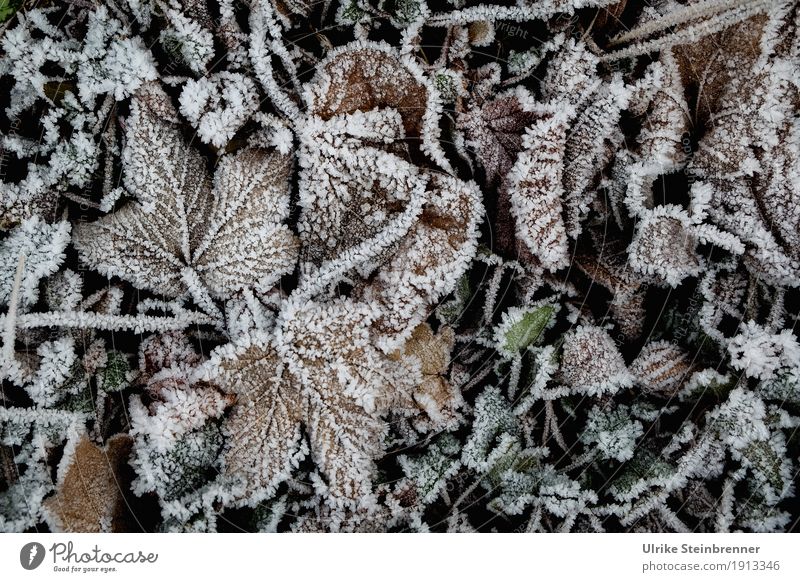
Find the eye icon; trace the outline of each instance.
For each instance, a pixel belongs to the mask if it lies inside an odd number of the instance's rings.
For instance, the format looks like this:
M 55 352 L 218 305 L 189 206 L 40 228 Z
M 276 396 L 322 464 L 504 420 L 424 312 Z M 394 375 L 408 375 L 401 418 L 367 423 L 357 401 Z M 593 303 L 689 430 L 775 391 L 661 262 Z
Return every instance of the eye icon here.
M 37 542 L 30 542 L 23 546 L 20 552 L 20 562 L 23 568 L 27 570 L 33 570 L 40 566 L 45 557 L 45 549 L 43 545 Z

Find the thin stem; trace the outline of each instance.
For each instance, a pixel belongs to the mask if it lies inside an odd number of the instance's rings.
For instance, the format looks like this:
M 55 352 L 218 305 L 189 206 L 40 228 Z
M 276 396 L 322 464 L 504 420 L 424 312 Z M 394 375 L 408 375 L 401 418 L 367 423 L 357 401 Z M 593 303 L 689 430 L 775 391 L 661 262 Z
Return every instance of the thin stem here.
M 196 325 L 215 325 L 219 322 L 205 314 L 195 312 L 189 313 L 181 317 L 169 317 L 142 315 L 135 316 L 102 314 L 90 312 L 45 312 L 43 313 L 30 313 L 17 316 L 15 327 L 19 329 L 28 329 L 40 327 L 62 327 L 84 329 L 97 329 L 117 331 L 124 330 L 131 330 L 137 333 L 148 332 L 161 332 L 184 329 Z M 8 326 L 9 315 L 0 316 L 4 324 Z
M 14 359 L 15 332 L 20 291 L 21 287 L 23 270 L 26 258 L 23 253 L 19 257 L 15 273 L 15 277 L 10 296 L 8 312 L 5 318 L 5 324 L 3 334 L 3 341 L 2 360 L 5 365 L 9 365 Z

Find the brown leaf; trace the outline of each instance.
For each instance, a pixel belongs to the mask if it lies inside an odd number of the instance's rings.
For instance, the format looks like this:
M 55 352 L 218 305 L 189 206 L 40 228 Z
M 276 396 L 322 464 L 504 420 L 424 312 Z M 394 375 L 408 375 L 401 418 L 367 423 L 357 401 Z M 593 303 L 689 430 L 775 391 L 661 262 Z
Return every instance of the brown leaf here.
M 712 221 L 737 237 L 746 247 L 744 261 L 750 271 L 773 285 L 800 286 L 800 205 L 793 185 L 798 177 L 800 132 L 796 123 L 796 113 L 800 104 L 800 93 L 787 75 L 793 61 L 792 49 L 797 39 L 797 5 L 783 5 L 772 12 L 757 45 L 758 57 L 742 63 L 749 68 L 744 76 L 738 72 L 726 85 L 707 130 L 690 165 L 691 171 L 705 182 L 693 188 L 692 196 L 702 198 Z
M 622 333 L 628 338 L 635 338 L 641 335 L 645 312 L 644 307 L 645 292 L 642 288 L 643 282 L 642 277 L 629 266 L 627 252 L 627 242 L 619 238 L 608 237 L 606 232 L 598 232 L 592 228 L 589 241 L 576 256 L 574 264 L 588 276 L 590 285 L 600 285 L 610 292 L 612 296 L 610 307 L 612 316 L 616 321 Z
M 177 128 L 170 121 L 175 112 L 163 91 L 149 86 L 134 99 L 126 149 L 122 152 L 126 188 L 139 199 L 92 223 L 79 224 L 73 231 L 73 242 L 84 261 L 104 274 L 124 278 L 141 288 L 174 297 L 191 289 L 198 278 L 215 297 L 226 297 L 243 288 L 254 287 L 264 291 L 294 267 L 297 245 L 293 234 L 283 222 L 288 216 L 291 157 L 255 148 L 222 157 L 212 183 L 202 157 L 184 141 Z
M 560 372 L 562 379 L 567 386 L 590 395 L 596 395 L 606 392 L 615 392 L 620 388 L 632 385 L 632 378 L 618 349 L 613 340 L 604 329 L 590 325 L 581 325 L 566 335 L 564 340 Z
M 452 385 L 446 375 L 450 365 L 450 358 L 455 340 L 454 331 L 449 327 L 445 327 L 435 334 L 429 324 L 421 323 L 415 329 L 401 351 L 395 352 L 388 357 L 395 361 L 404 359 L 421 372 L 421 382 L 413 391 L 413 402 L 416 407 L 426 414 L 429 420 L 415 423 L 422 430 L 439 430 L 450 427 L 457 422 L 458 417 L 456 412 L 463 404 L 463 399 L 459 388 Z
M 372 327 L 381 335 L 377 340 L 380 347 L 389 353 L 399 346 L 410 334 L 414 327 L 429 315 L 428 310 L 454 288 L 457 281 L 466 270 L 477 246 L 478 225 L 482 217 L 479 191 L 474 183 L 469 184 L 447 175 L 430 173 L 430 202 L 424 209 L 420 218 L 394 251 L 390 259 L 367 285 L 357 290 L 357 296 L 368 302 L 377 304 L 382 315 Z
M 129 436 L 120 434 L 110 438 L 104 449 L 97 446 L 85 435 L 77 444 L 61 481 L 54 496 L 45 501 L 44 505 L 46 513 L 50 517 L 54 531 L 69 532 L 85 532 L 124 531 L 125 505 L 122 493 L 126 487 L 119 473 L 131 450 L 132 441 Z
M 386 394 L 410 389 L 407 368 L 386 358 L 369 343 L 370 308 L 343 299 L 328 303 L 287 303 L 282 310 L 280 328 L 275 338 L 259 337 L 239 345 L 229 345 L 217 350 L 213 357 L 223 384 L 239 398 L 223 428 L 227 438 L 224 460 L 224 473 L 239 482 L 235 495 L 242 504 L 254 504 L 270 495 L 278 484 L 289 477 L 300 448 L 301 422 L 309 439 L 311 456 L 328 482 L 327 501 L 336 506 L 356 506 L 370 494 L 373 461 L 382 454 L 386 427 L 380 417 L 383 405 L 398 399 Z
M 598 15 L 594 25 L 598 29 L 603 30 L 607 28 L 612 29 L 617 29 L 620 25 L 619 18 L 624 11 L 628 3 L 628 0 L 621 0 L 618 2 L 598 9 Z
M 644 212 L 629 248 L 630 263 L 634 270 L 645 276 L 653 276 L 657 282 L 676 287 L 685 277 L 696 276 L 699 272 L 701 264 L 700 259 L 696 252 L 697 238 L 690 227 L 686 214 L 673 205 L 664 205 Z
M 237 401 L 222 427 L 227 440 L 223 454 L 223 473 L 238 479 L 254 491 L 268 492 L 274 490 L 275 485 L 289 477 L 292 453 L 296 450 L 300 435 L 301 410 L 298 405 L 299 394 L 288 373 L 284 374 L 275 351 L 265 343 L 257 342 L 229 359 L 223 359 L 221 367 L 224 377 L 228 382 L 227 388 L 237 395 Z
M 467 142 L 475 158 L 484 169 L 487 185 L 493 185 L 502 180 L 511 168 L 518 154 L 523 148 L 522 137 L 527 127 L 536 120 L 537 115 L 533 112 L 524 109 L 516 92 L 510 92 L 493 100 L 471 108 L 457 118 L 458 125 L 466 134 Z
M 529 130 L 528 135 L 532 147 L 525 150 L 518 158 L 507 178 L 504 188 L 510 190 L 511 212 L 514 218 L 518 240 L 526 245 L 527 249 L 546 269 L 555 270 L 567 266 L 569 262 L 567 234 L 563 214 L 562 200 L 564 195 L 564 159 L 568 128 L 567 117 L 558 113 L 535 122 Z
M 677 345 L 664 341 L 648 343 L 631 365 L 630 369 L 637 381 L 646 392 L 667 398 L 673 397 L 689 377 L 692 369 L 690 356 Z
M 317 70 L 315 80 L 308 86 L 313 104 L 309 109 L 325 121 L 337 115 L 382 108 L 392 108 L 398 111 L 402 119 L 406 135 L 410 137 L 420 137 L 424 115 L 428 106 L 428 91 L 421 76 L 408 68 L 388 45 L 373 43 L 366 43 L 354 48 L 350 45 L 333 52 Z
M 678 63 L 688 99 L 697 124 L 703 126 L 712 122 L 712 117 L 719 109 L 721 100 L 732 83 L 742 78 L 741 71 L 750 68 L 754 63 L 760 51 L 760 38 L 767 19 L 766 15 L 757 15 L 750 19 L 716 33 L 703 38 L 694 43 L 677 46 L 672 51 Z

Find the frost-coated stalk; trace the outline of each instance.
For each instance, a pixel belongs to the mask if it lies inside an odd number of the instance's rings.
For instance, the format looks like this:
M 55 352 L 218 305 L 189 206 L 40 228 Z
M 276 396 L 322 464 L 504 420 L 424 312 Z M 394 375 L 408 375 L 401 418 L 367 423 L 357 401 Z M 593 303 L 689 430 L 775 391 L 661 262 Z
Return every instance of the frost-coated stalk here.
M 520 376 L 522 369 L 522 356 L 518 353 L 512 360 L 510 370 L 508 374 L 508 385 L 509 399 L 515 402 L 517 391 L 519 388 Z
M 260 300 L 256 298 L 252 290 L 248 288 L 243 291 L 246 302 L 253 315 L 257 328 L 262 329 L 267 329 L 268 325 L 268 319 L 263 305 Z
M 9 367 L 14 360 L 14 351 L 16 332 L 16 328 L 18 324 L 18 312 L 20 297 L 20 291 L 26 256 L 20 253 L 16 266 L 13 284 L 10 296 L 8 310 L 4 320 L 3 337 L 2 360 Z
M 544 429 L 542 439 L 542 445 L 547 444 L 551 435 L 564 452 L 568 451 L 570 447 L 566 443 L 561 433 L 560 428 L 555 410 L 554 405 L 552 400 L 545 400 L 545 414 Z
M 225 318 L 210 296 L 195 270 L 190 267 L 186 267 L 181 272 L 181 280 L 185 283 L 192 298 L 202 310 L 220 325 Z
M 706 19 L 719 16 L 724 12 L 743 8 L 754 9 L 766 9 L 771 4 L 775 4 L 776 0 L 702 0 L 671 10 L 660 18 L 651 20 L 616 37 L 611 40 L 612 45 L 622 44 L 634 40 L 642 40 L 649 35 L 666 31 L 696 19 Z
M 629 47 L 602 55 L 601 60 L 605 62 L 613 62 L 661 50 L 666 50 L 676 46 L 692 43 L 726 29 L 737 23 L 767 11 L 775 4 L 769 0 L 764 0 L 753 3 L 746 1 L 739 6 L 733 6 L 730 11 L 710 15 L 706 20 L 679 28 L 674 32 L 652 40 L 639 42 Z
M 219 320 L 202 313 L 187 312 L 175 317 L 165 317 L 146 315 L 115 315 L 86 312 L 44 312 L 42 313 L 28 313 L 16 316 L 16 327 L 20 329 L 30 329 L 40 327 L 59 327 L 83 329 L 99 329 L 113 331 L 129 330 L 135 333 L 156 332 L 163 332 L 175 330 L 181 330 L 200 325 L 218 325 Z M 0 318 L 4 326 L 8 326 L 9 316 L 3 314 Z
M 543 19 L 559 12 L 565 11 L 569 8 L 580 8 L 590 6 L 600 6 L 612 4 L 615 0 L 545 0 L 534 5 L 514 6 L 478 5 L 446 13 L 433 14 L 428 20 L 428 24 L 432 26 L 445 26 L 457 24 L 466 24 L 479 21 L 493 21 L 497 20 L 522 22 L 520 21 Z
M 250 16 L 250 57 L 256 74 L 264 89 L 283 114 L 292 122 L 297 122 L 303 118 L 303 114 L 294 102 L 275 80 L 271 59 L 271 54 L 266 46 L 268 33 L 272 34 L 277 24 L 270 17 L 271 5 L 267 1 L 259 0 L 252 5 L 254 9 Z M 283 49 L 283 56 L 288 62 L 293 63 L 287 52 Z M 274 47 L 273 43 L 279 42 L 273 37 L 270 43 Z M 294 74 L 294 64 L 289 69 Z
M 483 320 L 488 323 L 492 321 L 495 314 L 497 298 L 499 292 L 503 274 L 505 270 L 509 265 L 504 263 L 505 264 L 498 265 L 494 270 L 486 292 L 487 297 L 484 305 L 483 316 Z

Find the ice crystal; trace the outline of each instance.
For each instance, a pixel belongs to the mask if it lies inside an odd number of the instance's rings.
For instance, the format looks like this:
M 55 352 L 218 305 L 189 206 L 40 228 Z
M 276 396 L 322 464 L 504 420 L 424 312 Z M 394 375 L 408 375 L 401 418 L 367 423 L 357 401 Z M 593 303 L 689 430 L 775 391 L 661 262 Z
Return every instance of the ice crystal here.
M 590 412 L 585 429 L 581 436 L 581 441 L 589 445 L 595 446 L 603 458 L 625 461 L 633 457 L 636 439 L 642 436 L 644 431 L 642 425 L 639 421 L 630 419 L 630 411 L 622 405 L 609 412 L 594 407 Z
M 180 111 L 192 124 L 197 129 L 197 133 L 201 140 L 218 148 L 224 147 L 247 120 L 257 110 L 257 97 L 253 81 L 247 77 L 240 74 L 223 72 L 196 80 L 191 80 L 184 85 L 180 99 Z
M 0 302 L 7 304 L 11 296 L 15 273 L 19 260 L 23 259 L 20 299 L 24 305 L 31 305 L 38 300 L 39 283 L 45 276 L 54 274 L 64 259 L 64 251 L 69 242 L 70 224 L 66 222 L 48 224 L 37 217 L 32 217 L 11 230 L 10 234 L 0 244 Z
M 747 375 L 763 379 L 770 379 L 779 368 L 797 368 L 800 364 L 800 345 L 790 330 L 784 330 L 777 334 L 772 334 L 767 330 L 751 321 L 743 325 L 742 331 L 731 340 L 728 346 L 731 357 L 731 363 L 733 367 L 744 371 Z

